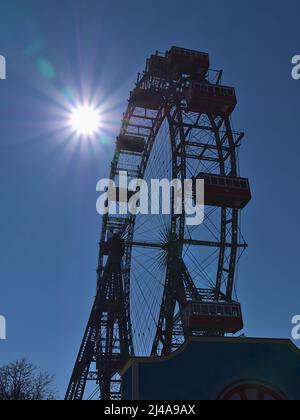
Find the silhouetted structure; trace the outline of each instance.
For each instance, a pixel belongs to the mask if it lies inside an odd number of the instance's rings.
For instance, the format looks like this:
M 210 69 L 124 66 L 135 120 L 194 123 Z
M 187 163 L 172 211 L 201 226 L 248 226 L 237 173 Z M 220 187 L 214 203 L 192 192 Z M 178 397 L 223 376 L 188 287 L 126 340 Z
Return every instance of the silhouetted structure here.
M 145 71 L 138 75 L 136 86 L 131 93 L 116 146 L 116 152 L 111 167 L 110 180 L 117 180 L 119 173 L 126 171 L 129 179 L 140 178 L 147 180 L 164 178 L 184 180 L 204 174 L 207 191 L 206 204 L 208 208 L 202 232 L 186 227 L 185 213 L 177 214 L 173 210 L 167 219 L 155 224 L 152 218 L 126 214 L 104 216 L 101 236 L 96 298 L 65 399 L 84 399 L 88 381 L 92 381 L 96 387 L 90 396 L 105 399 L 116 399 L 121 397 L 120 369 L 132 355 L 158 356 L 167 355 L 181 346 L 189 336 L 222 336 L 227 333 L 237 333 L 243 326 L 241 308 L 234 296 L 235 269 L 240 256 L 247 246 L 239 231 L 239 211 L 251 200 L 249 181 L 239 176 L 237 152 L 244 135 L 232 129 L 230 118 L 237 102 L 235 89 L 221 84 L 222 71 L 211 71 L 208 53 L 173 47 L 169 52 L 152 55 L 147 61 Z M 174 210 L 174 194 L 171 195 L 172 207 Z M 119 232 L 113 238 L 110 232 Z M 116 202 L 121 197 L 118 192 Z

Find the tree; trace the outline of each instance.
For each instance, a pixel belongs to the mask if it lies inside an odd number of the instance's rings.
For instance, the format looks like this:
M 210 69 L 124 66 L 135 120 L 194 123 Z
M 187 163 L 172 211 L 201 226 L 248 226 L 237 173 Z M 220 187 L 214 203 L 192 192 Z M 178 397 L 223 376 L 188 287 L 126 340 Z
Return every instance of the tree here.
M 0 368 L 0 400 L 56 400 L 56 391 L 53 385 L 53 377 L 47 373 L 39 372 L 37 368 L 25 359 L 21 359 Z

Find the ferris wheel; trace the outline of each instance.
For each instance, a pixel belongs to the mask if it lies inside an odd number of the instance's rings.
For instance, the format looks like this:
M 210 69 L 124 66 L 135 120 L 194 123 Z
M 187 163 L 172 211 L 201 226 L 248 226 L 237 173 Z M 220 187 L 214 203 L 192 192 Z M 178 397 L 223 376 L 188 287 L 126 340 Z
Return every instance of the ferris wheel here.
M 150 184 L 153 179 L 180 180 L 183 184 L 186 179 L 203 179 L 205 187 L 205 215 L 202 225 L 187 226 L 185 211 L 178 214 L 173 210 L 168 214 L 108 214 L 103 217 L 98 267 L 97 294 L 67 393 L 66 399 L 83 399 L 88 391 L 91 398 L 117 399 L 121 397 L 120 371 L 130 356 L 164 356 L 178 349 L 189 336 L 222 336 L 239 332 L 243 327 L 241 307 L 237 300 L 235 285 L 236 268 L 242 254 L 247 247 L 240 230 L 240 211 L 250 202 L 251 194 L 248 179 L 241 177 L 239 172 L 238 153 L 244 134 L 232 129 L 231 115 L 237 104 L 235 89 L 221 84 L 222 72 L 210 70 L 209 54 L 176 47 L 172 47 L 166 54 L 156 53 L 148 59 L 143 73 L 138 75 L 137 82 L 130 96 L 116 144 L 115 155 L 111 165 L 110 179 L 118 185 L 118 177 L 126 172 L 128 180 L 141 179 Z M 171 209 L 174 209 L 174 194 L 170 194 Z M 96 390 L 88 388 L 91 383 Z

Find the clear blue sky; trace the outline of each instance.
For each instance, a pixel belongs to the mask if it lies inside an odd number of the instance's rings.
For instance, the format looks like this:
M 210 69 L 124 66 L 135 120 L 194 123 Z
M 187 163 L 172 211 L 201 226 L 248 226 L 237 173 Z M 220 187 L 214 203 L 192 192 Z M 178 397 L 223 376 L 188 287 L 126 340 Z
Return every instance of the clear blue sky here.
M 120 120 L 137 72 L 143 68 L 146 57 L 156 50 L 166 51 L 172 44 L 210 52 L 212 67 L 225 69 L 224 82 L 237 87 L 239 104 L 234 116 L 235 127 L 246 132 L 246 139 L 241 152 L 242 174 L 251 178 L 254 199 L 243 214 L 243 232 L 250 246 L 240 265 L 238 289 L 244 312 L 247 335 L 263 337 L 290 337 L 292 315 L 300 314 L 299 247 L 299 123 L 300 83 L 291 79 L 291 57 L 300 53 L 299 30 L 300 4 L 298 0 L 248 0 L 182 1 L 58 0 L 0 0 L 0 53 L 6 56 L 8 67 L 8 79 L 0 85 L 0 314 L 5 315 L 8 323 L 8 340 L 0 343 L 0 364 L 25 356 L 42 368 L 55 374 L 61 396 L 63 396 L 77 353 L 94 295 L 100 221 L 95 209 L 97 180 L 107 175 Z M 66 133 L 57 130 L 60 109 L 56 102 L 59 92 L 80 92 L 80 83 L 87 84 L 100 91 L 104 102 L 111 105 L 109 117 L 112 121 L 110 130 L 103 132 L 97 146 L 79 144 L 66 137 Z

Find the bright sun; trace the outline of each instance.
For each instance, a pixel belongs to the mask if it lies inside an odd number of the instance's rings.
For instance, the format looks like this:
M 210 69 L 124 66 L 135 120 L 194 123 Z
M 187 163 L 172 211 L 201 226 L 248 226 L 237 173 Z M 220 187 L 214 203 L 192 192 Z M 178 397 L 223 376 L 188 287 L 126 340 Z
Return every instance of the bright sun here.
M 82 105 L 74 109 L 71 115 L 71 126 L 74 131 L 79 135 L 86 136 L 91 136 L 97 133 L 100 127 L 100 123 L 101 121 L 99 112 L 92 106 L 88 105 Z

